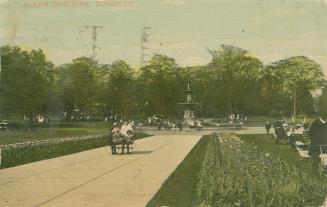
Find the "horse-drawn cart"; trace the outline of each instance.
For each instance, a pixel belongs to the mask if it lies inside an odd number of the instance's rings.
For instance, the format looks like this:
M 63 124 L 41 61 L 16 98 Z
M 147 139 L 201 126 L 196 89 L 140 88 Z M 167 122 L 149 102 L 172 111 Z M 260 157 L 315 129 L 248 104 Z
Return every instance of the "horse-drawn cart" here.
M 135 135 L 133 131 L 129 130 L 127 133 L 127 135 L 124 135 L 120 133 L 117 133 L 113 134 L 112 143 L 117 148 L 118 148 L 122 149 L 122 153 L 124 153 L 125 146 L 128 154 L 130 149 L 134 150 L 135 146 Z

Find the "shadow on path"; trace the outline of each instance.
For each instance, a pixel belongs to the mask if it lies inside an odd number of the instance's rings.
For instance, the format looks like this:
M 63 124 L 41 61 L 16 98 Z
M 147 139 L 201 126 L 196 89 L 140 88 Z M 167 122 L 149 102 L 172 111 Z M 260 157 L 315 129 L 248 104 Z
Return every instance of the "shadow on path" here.
M 132 151 L 128 154 L 126 152 L 123 154 L 122 154 L 119 152 L 117 152 L 117 155 L 129 155 L 138 154 L 138 155 L 141 154 L 149 154 L 153 152 L 154 151 Z

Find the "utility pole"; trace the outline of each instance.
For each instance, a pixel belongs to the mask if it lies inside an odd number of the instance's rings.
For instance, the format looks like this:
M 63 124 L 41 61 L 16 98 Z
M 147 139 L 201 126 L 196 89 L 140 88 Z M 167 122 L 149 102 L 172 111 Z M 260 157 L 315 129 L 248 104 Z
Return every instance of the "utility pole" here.
M 92 48 L 91 46 L 92 53 L 91 58 L 95 60 L 96 54 L 97 56 L 96 49 L 102 49 L 96 45 L 97 37 L 98 34 L 97 29 L 99 29 L 103 28 L 102 26 L 92 25 L 84 25 L 79 27 L 79 30 L 80 36 L 82 32 L 86 32 L 84 31 L 89 29 L 91 30 L 92 38 Z M 86 29 L 84 30 L 82 29 Z
M 145 59 L 146 56 L 149 56 L 147 52 L 150 48 L 147 47 L 147 43 L 149 42 L 149 38 L 150 34 L 148 33 L 151 28 L 152 27 L 143 27 L 142 31 L 141 40 L 141 46 L 140 50 L 141 48 L 140 61 L 140 66 L 142 67 L 146 65 L 147 61 Z
M 296 82 L 294 79 L 293 84 L 293 117 L 296 118 Z

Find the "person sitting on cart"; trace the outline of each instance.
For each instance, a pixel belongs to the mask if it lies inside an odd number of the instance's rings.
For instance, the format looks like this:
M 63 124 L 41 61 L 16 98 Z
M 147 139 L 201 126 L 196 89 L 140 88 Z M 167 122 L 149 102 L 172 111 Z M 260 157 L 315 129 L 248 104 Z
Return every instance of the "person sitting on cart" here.
M 125 137 L 126 135 L 127 137 L 127 130 L 128 126 L 126 125 L 128 125 L 126 121 L 122 124 L 120 131 L 121 135 Z
M 120 130 L 118 125 L 116 124 L 118 123 L 113 123 L 113 124 L 110 135 L 110 139 L 109 143 L 111 146 L 111 150 L 113 155 L 117 153 L 116 150 L 116 141 L 115 139 L 118 135 L 119 137 Z
M 124 122 L 124 123 L 121 128 L 121 131 L 120 132 L 123 137 L 122 150 L 121 154 L 124 154 L 125 144 L 126 146 L 128 155 L 129 153 L 129 146 L 131 143 L 130 144 L 133 135 L 132 135 L 134 131 L 132 127 L 131 123 Z

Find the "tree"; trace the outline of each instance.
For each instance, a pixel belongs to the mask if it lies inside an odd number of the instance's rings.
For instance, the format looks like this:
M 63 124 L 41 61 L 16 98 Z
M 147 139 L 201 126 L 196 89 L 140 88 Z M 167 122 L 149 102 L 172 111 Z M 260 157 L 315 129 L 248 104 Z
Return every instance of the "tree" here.
M 0 108 L 2 113 L 7 116 L 13 115 L 21 117 L 25 116 L 29 118 L 35 118 L 36 115 L 41 115 L 46 116 L 48 109 L 49 93 L 52 74 L 54 66 L 46 57 L 41 49 L 37 50 L 25 51 L 17 46 L 13 47 L 5 46 L 1 48 L 2 69 L 1 74 L 1 86 L 0 88 L 1 104 Z
M 259 99 L 258 92 L 260 88 L 258 83 L 262 75 L 263 65 L 260 60 L 250 55 L 248 51 L 234 46 L 226 45 L 221 45 L 221 50 L 213 52 L 213 58 L 211 62 L 208 66 L 214 75 L 215 79 L 214 85 L 215 87 L 215 98 L 216 106 L 220 111 L 229 112 L 242 112 L 249 113 L 258 111 L 258 101 Z
M 267 70 L 265 76 L 265 78 L 273 81 L 269 83 L 270 86 L 265 85 L 265 89 L 264 87 L 263 90 L 270 91 L 275 96 L 269 99 L 282 102 L 282 107 L 289 113 L 293 110 L 293 115 L 296 115 L 296 110 L 302 113 L 309 114 L 313 112 L 313 99 L 310 93 L 313 90 L 321 87 L 325 81 L 321 66 L 312 60 L 306 57 L 302 56 L 297 56 L 275 62 L 267 66 Z
M 143 88 L 141 92 L 142 96 L 139 100 L 140 104 L 143 108 L 143 110 L 147 115 L 151 115 L 155 114 L 171 116 L 177 113 L 179 107 L 178 103 L 181 101 L 180 94 L 181 89 L 178 84 L 178 67 L 174 59 L 163 55 L 155 55 L 151 60 L 149 65 L 141 68 L 141 72 L 139 80 Z
M 110 71 L 112 66 L 108 64 L 104 64 L 106 65 L 99 65 L 99 66 L 95 72 L 95 77 L 98 91 L 96 99 L 96 104 L 97 106 L 96 111 L 97 115 L 103 116 L 104 115 L 109 111 L 110 111 L 110 106 L 108 105 L 108 101 L 112 98 L 108 97 L 110 96 L 110 92 L 108 92 L 108 85 L 110 81 Z
M 132 114 L 136 106 L 136 102 L 135 97 L 138 95 L 136 91 L 134 86 L 135 82 L 135 72 L 126 62 L 122 60 L 118 60 L 113 63 L 110 69 L 109 75 L 109 79 L 106 85 L 105 96 L 105 100 L 104 100 L 107 110 L 111 111 L 112 113 L 116 113 L 121 116 L 128 116 Z
M 97 87 L 94 71 L 97 67 L 97 63 L 90 58 L 83 57 L 81 58 L 74 59 L 72 63 L 61 66 L 59 70 L 59 75 L 58 79 L 57 84 L 59 88 L 60 97 L 63 109 L 67 113 L 67 117 L 70 118 L 73 112 L 74 111 L 78 111 L 81 113 L 93 113 L 93 108 L 97 92 Z

